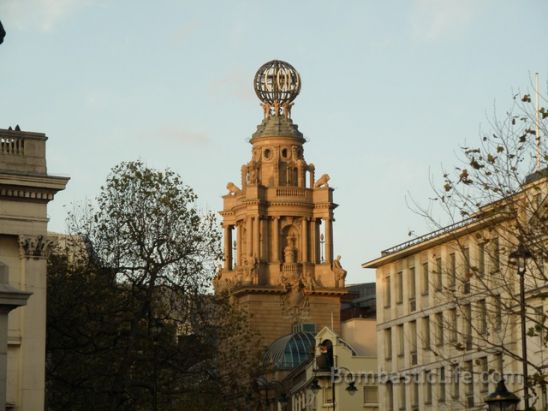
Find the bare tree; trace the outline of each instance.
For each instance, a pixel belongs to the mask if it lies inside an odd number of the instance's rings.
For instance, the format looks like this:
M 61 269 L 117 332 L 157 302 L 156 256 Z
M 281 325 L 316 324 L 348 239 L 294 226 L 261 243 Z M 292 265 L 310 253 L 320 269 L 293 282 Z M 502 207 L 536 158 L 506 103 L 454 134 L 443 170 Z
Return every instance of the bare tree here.
M 525 275 L 525 310 L 529 351 L 542 352 L 548 345 L 548 325 L 544 300 L 548 293 L 548 281 L 545 270 L 548 254 L 547 200 L 548 194 L 548 154 L 546 144 L 548 110 L 543 107 L 536 111 L 534 104 L 535 97 L 528 94 L 515 94 L 511 109 L 502 118 L 494 114 L 489 121 L 489 132 L 482 135 L 478 146 L 462 148 L 460 164 L 452 170 L 444 172 L 440 187 L 433 182 L 434 199 L 425 208 L 414 202 L 413 208 L 438 230 L 428 236 L 446 236 L 446 261 L 437 263 L 430 271 L 429 281 L 436 292 L 436 304 L 445 309 L 434 315 L 430 327 L 435 328 L 436 344 L 429 344 L 435 357 L 451 366 L 459 362 L 472 351 L 490 354 L 473 369 L 489 372 L 507 372 L 507 365 L 502 365 L 503 358 L 513 360 L 513 370 L 519 370 L 516 364 L 524 360 L 519 342 L 519 333 L 521 306 L 517 269 L 508 256 L 521 244 L 531 252 Z M 538 360 L 544 356 L 535 355 L 528 357 L 529 377 L 526 383 L 534 400 L 531 405 L 538 408 L 540 392 L 545 392 L 548 381 L 547 362 Z M 424 332 L 420 335 L 423 340 L 431 337 Z M 547 103 L 544 96 L 539 96 L 543 104 Z

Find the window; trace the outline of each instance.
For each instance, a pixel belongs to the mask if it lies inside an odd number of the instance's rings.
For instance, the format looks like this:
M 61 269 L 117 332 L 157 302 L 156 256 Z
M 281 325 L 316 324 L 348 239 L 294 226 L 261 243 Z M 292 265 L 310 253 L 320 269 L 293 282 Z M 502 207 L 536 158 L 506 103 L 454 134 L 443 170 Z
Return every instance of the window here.
M 431 404 L 432 402 L 432 377 L 431 370 L 430 372 L 429 370 L 425 372 L 425 396 L 424 400 L 425 404 Z
M 489 390 L 489 379 L 488 364 L 487 357 L 483 357 L 478 359 L 478 362 L 480 370 L 480 392 L 485 393 Z
M 473 374 L 472 361 L 465 361 L 466 378 L 464 380 L 465 384 L 466 402 L 468 407 L 474 407 L 474 387 Z
M 457 312 L 456 308 L 454 308 L 449 310 L 449 324 L 450 341 L 452 342 L 456 342 L 457 340 L 457 330 L 458 332 L 457 325 Z
M 415 273 L 415 267 L 410 267 L 409 270 L 409 297 L 410 299 L 414 299 L 416 295 Z
M 472 305 L 468 304 L 463 307 L 464 313 L 464 324 L 465 344 L 467 350 L 473 349 L 472 348 L 472 329 L 471 310 L 471 306 Z
M 479 275 L 482 276 L 485 274 L 485 242 L 484 244 L 483 242 L 479 244 L 478 249 L 478 254 L 479 254 L 478 258 L 478 262 L 479 268 L 478 266 Z
M 494 354 L 494 365 L 495 371 L 496 371 L 502 375 L 503 373 L 503 357 L 501 352 Z
M 456 260 L 455 253 L 451 253 L 449 256 L 449 280 L 450 286 L 455 287 L 456 283 Z
M 445 402 L 446 398 L 445 373 L 445 367 L 441 367 L 439 371 L 439 396 L 438 400 L 441 402 Z
M 437 331 L 436 334 L 436 345 L 441 346 L 443 345 L 444 341 L 444 332 L 443 313 L 441 312 L 435 314 Z
M 397 304 L 401 304 L 403 300 L 403 286 L 402 277 L 402 273 L 401 271 L 396 274 L 395 282 L 396 288 L 396 302 Z
M 441 257 L 437 257 L 439 258 L 436 258 L 436 276 L 435 287 L 436 291 L 441 291 L 442 289 L 442 261 Z
M 463 292 L 466 294 L 470 293 L 470 280 L 472 273 L 471 275 L 470 264 L 470 251 L 468 247 L 465 247 L 463 251 L 464 266 L 463 279 Z
M 399 387 L 400 394 L 399 409 L 401 410 L 405 410 L 406 408 L 406 396 L 405 387 L 406 389 L 405 381 L 403 378 L 400 382 Z
M 428 350 L 431 348 L 430 331 L 430 318 L 431 317 L 427 316 L 423 318 L 423 345 L 424 349 Z
M 331 385 L 330 385 L 323 388 L 323 396 L 324 404 L 332 404 L 333 402 L 333 390 Z
M 416 366 L 417 362 L 417 332 L 416 321 L 410 321 L 409 324 L 409 328 L 411 344 L 410 350 L 411 354 L 411 364 Z
M 415 301 L 416 296 L 415 271 L 415 267 L 411 267 L 410 269 L 409 267 L 409 309 L 411 312 L 416 310 L 416 299 Z
M 385 278 L 384 298 L 384 307 L 386 308 L 390 307 L 391 303 L 391 289 L 390 291 L 391 285 L 390 277 L 388 274 Z
M 412 393 L 411 406 L 413 410 L 418 410 L 419 394 L 419 386 L 416 376 L 413 380 L 413 389 Z
M 479 332 L 484 336 L 487 331 L 487 311 L 486 302 L 487 301 L 483 300 L 478 301 L 479 324 Z
M 403 357 L 404 355 L 404 328 L 403 324 L 397 326 L 398 332 L 398 337 L 397 335 L 398 340 L 398 344 L 399 348 L 398 351 L 398 355 L 399 357 Z
M 386 391 L 387 407 L 387 411 L 394 411 L 394 400 L 393 385 L 391 381 L 386 382 Z
M 423 280 L 422 289 L 422 294 L 424 295 L 428 295 L 429 291 L 429 281 L 428 262 L 426 262 L 422 264 L 422 276 Z
M 495 273 L 499 271 L 500 267 L 500 255 L 499 240 L 496 236 L 495 238 L 491 239 L 491 257 L 490 261 L 491 269 L 491 273 Z
M 385 333 L 384 335 L 385 339 L 384 343 L 385 357 L 386 360 L 390 360 L 392 356 L 392 338 L 391 329 L 389 328 L 385 329 Z
M 459 370 L 458 366 L 454 366 L 453 369 L 453 374 L 452 378 L 453 382 L 452 387 L 452 398 L 455 399 L 459 399 L 460 397 L 460 393 L 459 378 L 460 380 Z
M 494 328 L 496 331 L 500 331 L 502 326 L 502 305 L 501 296 L 497 294 L 494 298 L 495 313 L 494 324 Z
M 543 307 L 542 306 L 539 306 L 535 307 L 535 312 L 537 324 L 535 327 L 536 331 L 538 335 L 539 341 L 538 340 L 539 347 L 543 347 L 544 341 L 546 334 L 546 328 L 545 320 L 546 322 L 546 317 L 543 311 Z
M 378 402 L 378 390 L 376 385 L 365 385 L 363 388 L 364 399 L 363 401 L 365 405 L 373 406 L 377 406 Z

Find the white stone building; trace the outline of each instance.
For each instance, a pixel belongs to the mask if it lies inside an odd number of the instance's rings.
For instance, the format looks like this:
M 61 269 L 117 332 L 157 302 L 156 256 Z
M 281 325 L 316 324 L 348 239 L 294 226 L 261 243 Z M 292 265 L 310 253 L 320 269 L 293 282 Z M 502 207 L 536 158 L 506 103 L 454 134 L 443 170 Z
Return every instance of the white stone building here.
M 46 167 L 46 155 L 45 146 L 47 138 L 44 134 L 0 129 L 0 262 L 8 266 L 10 285 L 18 289 L 32 293 L 25 307 L 18 308 L 9 314 L 8 332 L 7 381 L 7 409 L 22 411 L 44 411 L 45 377 L 46 303 L 46 253 L 49 243 L 47 236 L 47 205 L 54 197 L 55 193 L 65 188 L 69 178 L 48 175 Z
M 506 380 L 509 390 L 521 397 L 523 393 L 520 328 L 519 279 L 514 266 L 508 264 L 508 256 L 516 247 L 515 221 L 537 228 L 535 258 L 527 267 L 526 281 L 527 330 L 533 330 L 544 321 L 548 308 L 545 296 L 548 289 L 545 275 L 547 234 L 546 219 L 548 180 L 546 169 L 527 180 L 520 193 L 504 202 L 485 206 L 480 215 L 383 251 L 380 257 L 363 264 L 364 268 L 376 268 L 378 361 L 381 380 L 379 387 L 380 411 L 405 410 L 456 410 L 482 408 L 485 396 L 494 390 L 500 372 L 507 374 Z M 529 376 L 548 365 L 548 350 L 545 345 L 547 321 L 526 339 L 530 364 Z M 538 409 L 547 409 L 546 388 L 531 392 L 531 402 Z M 534 204 L 533 211 L 523 203 Z

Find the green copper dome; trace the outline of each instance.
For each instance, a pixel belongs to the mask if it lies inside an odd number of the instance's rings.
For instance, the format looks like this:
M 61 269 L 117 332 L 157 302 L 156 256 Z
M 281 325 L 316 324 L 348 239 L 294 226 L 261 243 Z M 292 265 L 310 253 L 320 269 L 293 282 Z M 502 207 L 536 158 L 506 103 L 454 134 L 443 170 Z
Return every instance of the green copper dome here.
M 305 332 L 298 332 L 279 338 L 271 344 L 264 356 L 264 365 L 279 370 L 289 370 L 297 367 L 312 358 L 314 354 L 315 341 L 315 337 L 313 333 Z

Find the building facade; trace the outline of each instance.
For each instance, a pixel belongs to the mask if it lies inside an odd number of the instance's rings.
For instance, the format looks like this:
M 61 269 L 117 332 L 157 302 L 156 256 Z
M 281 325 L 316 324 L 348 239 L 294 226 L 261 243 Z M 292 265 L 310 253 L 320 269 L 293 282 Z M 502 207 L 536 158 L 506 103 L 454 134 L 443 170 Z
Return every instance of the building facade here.
M 287 387 L 288 397 L 288 411 L 309 411 L 332 410 L 336 411 L 357 410 L 376 411 L 378 407 L 377 370 L 377 359 L 375 350 L 358 350 L 350 343 L 325 326 L 316 336 L 315 358 L 294 370 L 283 380 L 283 385 Z M 325 366 L 325 361 L 320 360 L 322 357 L 321 346 L 328 342 L 332 346 L 333 364 L 334 369 Z M 361 329 L 365 331 L 371 331 L 369 325 L 374 326 L 374 320 L 362 320 Z
M 8 330 L 7 381 L 7 409 L 23 411 L 44 411 L 45 377 L 46 305 L 46 253 L 49 246 L 47 235 L 47 205 L 58 191 L 64 190 L 69 178 L 48 175 L 46 165 L 46 138 L 45 134 L 20 131 L 17 126 L 16 130 L 0 129 L 0 261 L 7 266 L 9 285 L 23 291 L 31 293 L 26 306 L 16 309 L 9 314 Z
M 548 366 L 545 315 L 548 309 L 545 299 L 547 284 L 545 275 L 547 238 L 546 219 L 548 177 L 545 170 L 525 183 L 519 193 L 507 199 L 483 207 L 479 214 L 461 222 L 386 250 L 376 259 L 363 264 L 364 268 L 376 268 L 377 300 L 377 330 L 379 374 L 381 379 L 379 390 L 380 411 L 405 410 L 455 410 L 483 408 L 486 395 L 494 390 L 496 383 L 504 373 L 508 389 L 523 397 L 523 378 L 521 358 L 519 276 L 508 258 L 519 242 L 517 226 L 528 234 L 534 257 L 528 264 L 525 279 L 526 327 L 530 335 L 526 340 L 529 363 L 528 371 L 531 376 Z M 546 387 L 539 384 L 534 392 L 530 392 L 532 405 L 539 409 L 547 410 Z
M 222 212 L 224 235 L 224 265 L 214 280 L 216 292 L 230 292 L 237 304 L 249 313 L 251 327 L 262 336 L 264 344 L 269 344 L 279 337 L 290 334 L 295 323 L 313 323 L 317 330 L 328 325 L 340 333 L 340 298 L 345 292 L 344 286 L 346 271 L 341 267 L 340 258 L 334 256 L 333 232 L 334 210 L 337 206 L 333 201 L 333 190 L 328 184 L 329 176 L 325 174 L 316 179 L 315 166 L 306 160 L 304 154 L 305 139 L 291 119 L 292 102 L 300 89 L 300 75 L 289 64 L 275 60 L 260 68 L 255 80 L 255 89 L 262 102 L 264 119 L 251 138 L 251 160 L 241 167 L 240 184 L 228 183 Z

